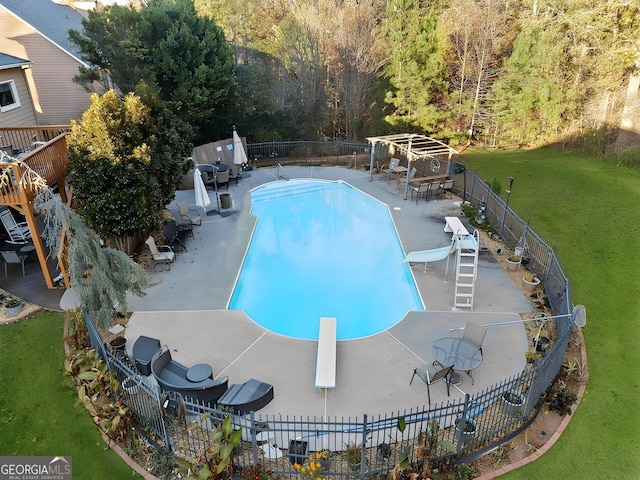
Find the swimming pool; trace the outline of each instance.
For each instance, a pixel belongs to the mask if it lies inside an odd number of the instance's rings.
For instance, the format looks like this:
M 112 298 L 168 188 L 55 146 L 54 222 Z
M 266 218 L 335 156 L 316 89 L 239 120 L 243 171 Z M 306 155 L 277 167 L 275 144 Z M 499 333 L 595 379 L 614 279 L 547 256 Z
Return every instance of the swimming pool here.
M 401 320 L 409 311 L 425 309 L 408 264 L 403 262 L 404 253 L 387 206 L 346 183 L 317 180 L 292 180 L 287 182 L 275 182 L 258 187 L 251 192 L 252 212 L 257 218 L 256 226 L 228 307 L 243 310 L 253 320 L 268 330 L 295 338 L 317 340 L 320 317 L 337 317 L 337 340 L 361 338 L 379 333 Z

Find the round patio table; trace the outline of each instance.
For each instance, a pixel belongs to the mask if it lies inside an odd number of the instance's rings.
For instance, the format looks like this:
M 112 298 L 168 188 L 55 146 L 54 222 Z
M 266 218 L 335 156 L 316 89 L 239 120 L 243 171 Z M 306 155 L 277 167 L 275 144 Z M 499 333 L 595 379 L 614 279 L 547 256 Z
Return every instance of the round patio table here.
M 211 366 L 207 364 L 196 364 L 188 369 L 186 373 L 186 378 L 191 382 L 195 383 L 204 381 L 208 378 L 212 378 L 213 374 L 213 370 Z
M 437 340 L 433 343 L 432 352 L 436 362 L 444 367 L 453 366 L 455 370 L 464 370 L 474 383 L 470 371 L 478 367 L 482 362 L 482 354 L 477 346 L 463 339 L 454 337 L 446 337 Z

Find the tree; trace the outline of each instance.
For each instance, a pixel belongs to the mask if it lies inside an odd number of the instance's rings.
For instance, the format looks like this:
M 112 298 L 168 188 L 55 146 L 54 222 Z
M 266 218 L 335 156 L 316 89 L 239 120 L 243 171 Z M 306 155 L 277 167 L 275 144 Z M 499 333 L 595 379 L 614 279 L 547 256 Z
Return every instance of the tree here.
M 92 103 L 79 122 L 72 121 L 72 130 L 67 139 L 70 159 L 69 181 L 80 206 L 79 211 L 86 223 L 103 239 L 124 240 L 123 237 L 143 235 L 157 224 L 162 210 L 175 191 L 176 183 L 184 171 L 184 157 L 175 157 L 184 153 L 185 145 L 181 144 L 182 150 L 174 150 L 170 142 L 174 140 L 180 144 L 177 132 L 168 125 L 159 128 L 158 124 L 168 121 L 166 116 L 153 117 L 152 113 L 158 109 L 157 105 L 146 106 L 139 97 L 131 93 L 122 100 L 111 90 L 104 95 L 92 94 Z M 123 243 L 119 243 L 119 248 L 125 251 L 131 250 Z M 152 94 L 147 91 L 147 97 L 153 98 Z
M 389 57 L 384 71 L 394 89 L 387 92 L 386 101 L 395 107 L 395 111 L 386 119 L 396 131 L 408 130 L 421 130 L 429 133 L 438 131 L 447 118 L 448 86 L 446 79 L 446 68 L 444 56 L 446 44 L 438 27 L 438 21 L 441 10 L 438 2 L 432 2 L 427 5 L 418 0 L 391 0 L 387 7 L 387 15 L 383 27 Z
M 151 0 L 148 5 L 137 10 L 132 7 L 121 7 L 117 6 L 100 8 L 90 13 L 88 19 L 83 21 L 84 36 L 78 32 L 71 32 L 71 38 L 80 48 L 83 59 L 95 66 L 90 71 L 84 70 L 84 79 L 96 78 L 87 75 L 99 71 L 108 71 L 121 91 L 130 93 L 141 80 L 156 89 L 163 101 L 168 102 L 173 114 L 193 127 L 196 132 L 217 115 L 227 111 L 235 90 L 233 78 L 233 57 L 222 32 L 210 19 L 198 16 L 191 0 Z

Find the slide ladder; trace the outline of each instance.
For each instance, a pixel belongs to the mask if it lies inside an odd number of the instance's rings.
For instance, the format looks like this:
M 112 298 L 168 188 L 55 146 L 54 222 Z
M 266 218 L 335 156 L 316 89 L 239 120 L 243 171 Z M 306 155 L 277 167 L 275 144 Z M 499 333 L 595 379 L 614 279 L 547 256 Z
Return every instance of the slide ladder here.
M 460 240 L 457 247 L 456 262 L 456 278 L 454 304 L 453 309 L 464 308 L 473 309 L 473 304 L 475 285 L 477 276 L 479 245 L 479 235 L 476 229 L 472 235 Z

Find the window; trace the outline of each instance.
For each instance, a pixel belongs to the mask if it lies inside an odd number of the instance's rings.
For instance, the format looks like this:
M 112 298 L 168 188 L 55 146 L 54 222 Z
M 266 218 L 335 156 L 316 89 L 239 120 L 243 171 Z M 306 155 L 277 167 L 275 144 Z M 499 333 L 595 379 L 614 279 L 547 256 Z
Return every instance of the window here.
M 12 109 L 17 108 L 21 106 L 14 80 L 10 80 L 8 81 L 0 83 L 0 112 L 5 112 Z

